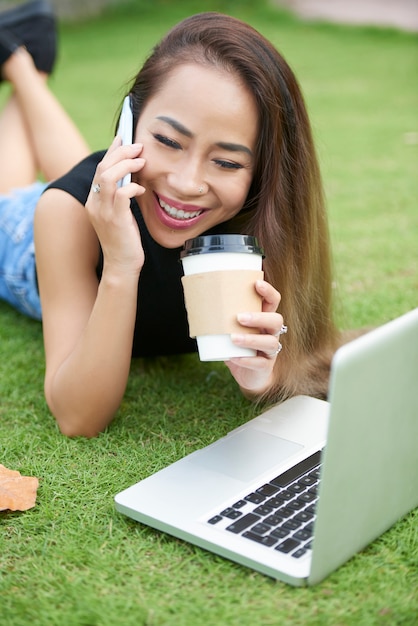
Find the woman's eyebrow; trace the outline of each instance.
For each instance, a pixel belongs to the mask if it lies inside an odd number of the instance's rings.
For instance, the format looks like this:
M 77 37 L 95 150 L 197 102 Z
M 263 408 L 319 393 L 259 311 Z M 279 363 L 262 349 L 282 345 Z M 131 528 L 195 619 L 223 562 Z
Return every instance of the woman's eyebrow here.
M 194 136 L 193 133 L 182 124 L 176 120 L 170 117 L 166 116 L 157 116 L 156 120 L 157 119 L 162 121 L 170 125 L 174 129 L 186 137 L 191 138 Z M 233 152 L 242 152 L 246 153 L 253 158 L 253 152 L 246 146 L 241 144 L 237 144 L 228 142 L 218 142 L 216 145 L 223 149 Z
M 244 152 L 248 154 L 252 157 L 253 156 L 253 152 L 247 147 L 243 145 L 239 144 L 224 142 L 218 142 L 216 145 L 223 149 L 234 152 Z
M 155 119 L 158 119 L 167 123 L 171 126 L 177 131 L 189 138 L 193 137 L 193 133 L 176 120 L 167 116 L 159 116 Z

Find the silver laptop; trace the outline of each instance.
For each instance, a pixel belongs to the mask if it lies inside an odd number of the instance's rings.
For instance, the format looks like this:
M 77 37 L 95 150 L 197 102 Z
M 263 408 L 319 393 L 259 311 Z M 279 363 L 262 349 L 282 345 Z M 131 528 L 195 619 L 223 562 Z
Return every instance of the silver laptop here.
M 214 443 L 189 455 L 121 492 L 115 498 L 117 510 L 142 523 L 175 536 L 272 577 L 294 585 L 316 584 L 379 536 L 418 504 L 418 308 L 380 327 L 340 348 L 334 356 L 331 373 L 330 403 L 305 396 L 298 396 L 268 410 Z

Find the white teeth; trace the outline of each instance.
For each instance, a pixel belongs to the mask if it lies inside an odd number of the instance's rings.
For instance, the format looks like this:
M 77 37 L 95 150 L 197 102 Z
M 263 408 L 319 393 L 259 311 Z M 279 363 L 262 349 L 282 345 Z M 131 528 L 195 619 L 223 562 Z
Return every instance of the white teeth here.
M 190 212 L 188 211 L 186 212 L 180 209 L 180 210 L 170 206 L 159 198 L 159 203 L 162 209 L 172 217 L 181 220 L 185 220 L 190 219 L 199 215 L 203 212 L 200 210 Z

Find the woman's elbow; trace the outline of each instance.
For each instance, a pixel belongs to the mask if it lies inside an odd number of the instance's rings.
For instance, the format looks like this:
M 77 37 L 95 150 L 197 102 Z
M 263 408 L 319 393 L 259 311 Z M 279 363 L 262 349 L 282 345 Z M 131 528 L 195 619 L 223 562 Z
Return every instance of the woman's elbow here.
M 90 415 L 82 415 L 67 411 L 63 412 L 56 409 L 51 402 L 49 402 L 47 397 L 47 402 L 49 409 L 57 424 L 60 431 L 64 436 L 72 438 L 78 437 L 93 438 L 99 435 L 105 429 L 109 422 L 104 423 L 100 421 L 100 423 Z
M 64 436 L 72 438 L 79 437 L 92 438 L 96 437 L 105 430 L 108 425 L 113 419 L 114 415 L 104 415 L 99 412 L 78 410 L 74 408 L 58 406 L 53 400 L 52 395 L 47 385 L 45 385 L 45 400 L 52 415 L 55 419 L 58 427 L 60 431 Z
M 55 417 L 58 427 L 61 433 L 65 436 L 71 438 L 81 437 L 88 438 L 94 438 L 98 436 L 104 429 L 95 428 L 87 424 L 75 424 L 68 420 L 59 419 Z

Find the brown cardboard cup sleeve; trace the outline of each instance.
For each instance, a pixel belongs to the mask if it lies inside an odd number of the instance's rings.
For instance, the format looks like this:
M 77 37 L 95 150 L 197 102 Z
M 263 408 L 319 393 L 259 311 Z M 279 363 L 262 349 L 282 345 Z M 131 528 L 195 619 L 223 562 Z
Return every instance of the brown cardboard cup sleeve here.
M 227 270 L 193 274 L 182 277 L 182 281 L 189 324 L 189 333 L 191 337 L 206 335 L 216 335 L 237 333 L 258 333 L 256 329 L 244 327 L 237 322 L 237 312 L 261 312 L 262 300 L 255 289 L 255 282 L 263 277 L 263 270 Z

